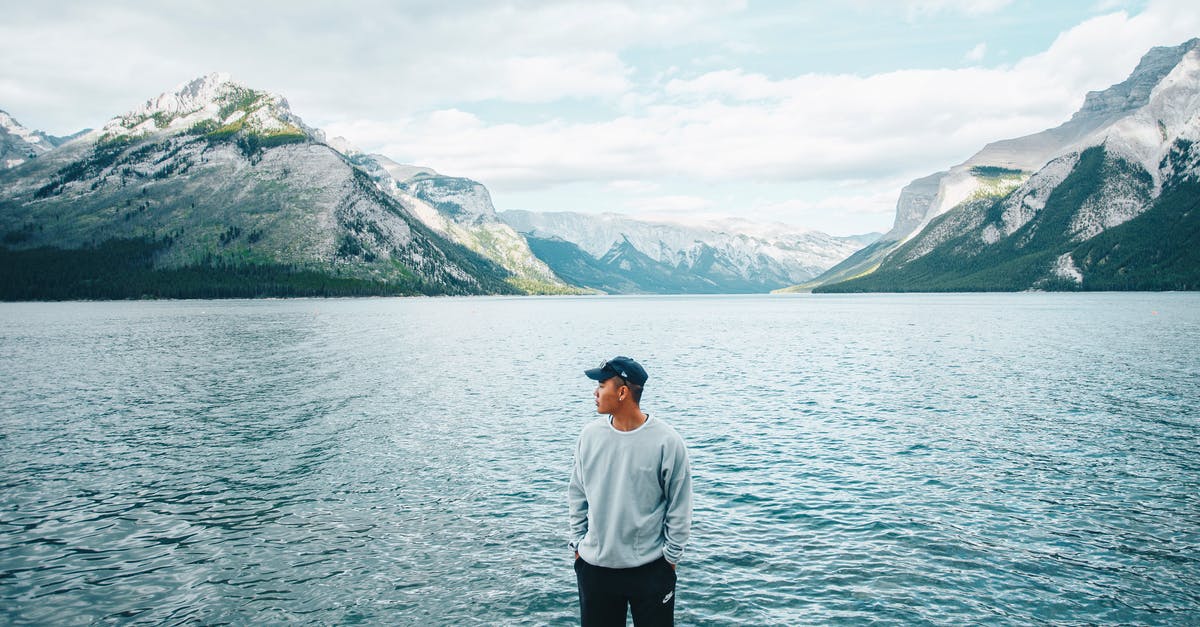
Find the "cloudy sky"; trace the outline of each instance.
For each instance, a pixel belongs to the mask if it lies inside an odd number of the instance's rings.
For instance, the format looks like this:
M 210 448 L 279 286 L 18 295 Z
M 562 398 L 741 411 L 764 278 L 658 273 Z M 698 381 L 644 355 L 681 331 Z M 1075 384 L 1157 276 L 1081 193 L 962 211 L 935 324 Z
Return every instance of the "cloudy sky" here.
M 650 1 L 513 2 L 461 0 L 362 1 L 351 3 L 252 0 L 188 2 L 0 1 L 0 107 L 29 127 L 61 135 L 94 126 L 192 78 L 220 70 L 251 87 L 282 94 L 307 123 L 369 151 L 487 184 L 498 209 L 604 211 L 683 220 L 720 216 L 779 221 L 841 235 L 890 229 L 896 197 L 907 181 L 959 163 L 990 141 L 1036 132 L 1067 120 L 1087 93 L 1123 80 L 1149 48 L 1200 37 L 1200 15 L 1192 0 L 1061 0 L 851 0 L 846 2 Z

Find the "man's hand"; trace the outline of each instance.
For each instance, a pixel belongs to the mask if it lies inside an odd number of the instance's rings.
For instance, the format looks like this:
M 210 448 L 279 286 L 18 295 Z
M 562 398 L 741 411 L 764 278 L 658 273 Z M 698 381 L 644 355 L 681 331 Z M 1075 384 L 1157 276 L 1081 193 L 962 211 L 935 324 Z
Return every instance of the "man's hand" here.
M 577 560 L 580 558 L 578 551 L 575 551 L 574 554 L 574 559 Z

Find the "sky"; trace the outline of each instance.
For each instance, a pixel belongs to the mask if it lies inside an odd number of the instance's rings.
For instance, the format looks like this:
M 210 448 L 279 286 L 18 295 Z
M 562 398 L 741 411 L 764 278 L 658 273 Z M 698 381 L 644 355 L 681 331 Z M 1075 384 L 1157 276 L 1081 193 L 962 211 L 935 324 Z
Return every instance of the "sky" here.
M 1190 0 L 851 0 L 840 2 L 717 0 L 518 1 L 362 0 L 353 3 L 261 0 L 186 2 L 0 1 L 0 107 L 26 126 L 60 136 L 95 127 L 157 95 L 211 72 L 225 72 L 246 86 L 282 95 L 305 122 L 366 151 L 485 183 L 498 210 L 613 212 L 644 218 L 689 221 L 723 217 L 776 221 L 842 236 L 890 229 L 900 189 L 912 180 L 959 164 L 991 141 L 1030 134 L 1065 122 L 1088 93 L 1124 80 L 1150 47 L 1179 44 L 1200 34 L 1200 13 Z

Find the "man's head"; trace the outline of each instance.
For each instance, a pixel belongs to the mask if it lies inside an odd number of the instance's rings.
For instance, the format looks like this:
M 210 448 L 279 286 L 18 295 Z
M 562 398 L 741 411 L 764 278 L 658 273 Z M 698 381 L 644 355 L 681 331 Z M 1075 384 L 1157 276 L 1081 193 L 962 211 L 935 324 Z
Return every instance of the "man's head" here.
M 622 403 L 631 402 L 635 405 L 639 405 L 644 385 L 648 377 L 643 367 L 630 357 L 619 356 L 602 363 L 599 367 L 584 371 L 588 377 L 599 382 L 595 393 L 598 413 L 613 414 Z

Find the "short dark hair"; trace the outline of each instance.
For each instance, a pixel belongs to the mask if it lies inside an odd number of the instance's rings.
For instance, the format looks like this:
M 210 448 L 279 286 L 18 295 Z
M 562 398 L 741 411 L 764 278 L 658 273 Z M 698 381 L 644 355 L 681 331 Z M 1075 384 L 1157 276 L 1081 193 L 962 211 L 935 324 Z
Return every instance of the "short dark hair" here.
M 611 378 L 613 378 L 618 380 L 621 384 L 629 389 L 633 399 L 636 404 L 640 405 L 640 401 L 643 393 L 643 386 L 630 382 L 619 376 L 616 376 Z

